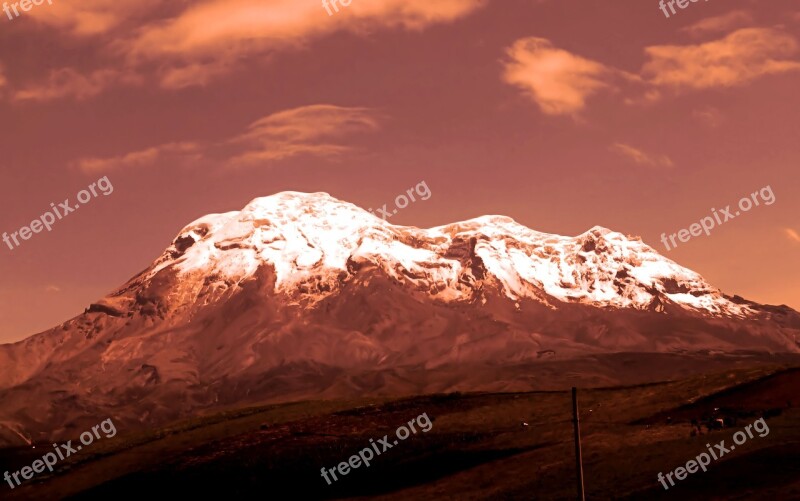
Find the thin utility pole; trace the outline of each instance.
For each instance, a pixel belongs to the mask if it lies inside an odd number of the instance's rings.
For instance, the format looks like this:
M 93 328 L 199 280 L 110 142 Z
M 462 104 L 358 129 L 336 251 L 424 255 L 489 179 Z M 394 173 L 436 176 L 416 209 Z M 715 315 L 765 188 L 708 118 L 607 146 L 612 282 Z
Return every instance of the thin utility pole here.
M 572 386 L 572 402 L 573 414 L 574 436 L 575 448 L 576 470 L 577 492 L 577 497 L 578 501 L 585 501 L 585 495 L 583 473 L 580 434 L 580 428 L 577 398 L 577 388 Z

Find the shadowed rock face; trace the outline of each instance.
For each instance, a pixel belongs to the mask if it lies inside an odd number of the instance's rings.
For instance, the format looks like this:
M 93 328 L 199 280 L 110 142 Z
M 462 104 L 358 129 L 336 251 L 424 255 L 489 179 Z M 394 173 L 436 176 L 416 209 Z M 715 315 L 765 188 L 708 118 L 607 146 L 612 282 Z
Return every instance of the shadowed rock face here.
M 115 292 L 91 305 L 84 313 L 55 328 L 14 344 L 0 347 L 0 444 L 73 435 L 110 416 L 122 427 L 161 423 L 214 406 L 370 392 L 410 393 L 454 387 L 435 378 L 453 377 L 448 367 L 502 367 L 614 352 L 731 352 L 738 351 L 799 352 L 800 314 L 786 307 L 765 306 L 722 294 L 698 275 L 666 259 L 640 241 L 598 227 L 576 238 L 536 233 L 504 217 L 492 216 L 427 230 L 393 226 L 356 207 L 320 194 L 285 193 L 254 201 L 241 212 L 207 216 L 186 227 L 152 265 Z M 402 382 L 406 370 L 428 370 L 430 380 L 414 387 Z M 492 381 L 493 373 L 477 370 L 472 388 Z

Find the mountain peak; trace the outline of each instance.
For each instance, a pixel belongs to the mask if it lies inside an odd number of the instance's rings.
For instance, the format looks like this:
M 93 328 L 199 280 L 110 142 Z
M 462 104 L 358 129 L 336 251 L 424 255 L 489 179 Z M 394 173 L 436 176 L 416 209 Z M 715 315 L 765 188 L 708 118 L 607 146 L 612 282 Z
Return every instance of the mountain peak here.
M 604 236 L 614 231 L 600 225 L 596 225 L 591 228 L 579 236 L 589 236 L 587 235 Z
M 294 205 L 331 204 L 337 205 L 346 203 L 325 192 L 316 192 L 312 193 L 292 191 L 283 191 L 268 196 L 258 197 L 252 200 L 245 206 L 244 210 L 253 210 L 259 208 L 265 209 L 282 208 L 290 207 Z

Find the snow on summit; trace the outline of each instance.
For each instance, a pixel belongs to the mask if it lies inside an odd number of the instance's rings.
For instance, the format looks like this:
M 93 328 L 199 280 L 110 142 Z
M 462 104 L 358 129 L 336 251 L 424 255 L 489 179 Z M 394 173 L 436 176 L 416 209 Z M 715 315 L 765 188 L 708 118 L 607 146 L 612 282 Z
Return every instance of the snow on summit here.
M 321 193 L 284 192 L 252 200 L 242 211 L 204 216 L 184 228 L 149 273 L 150 277 L 171 266 L 182 275 L 217 277 L 230 283 L 240 283 L 266 264 L 274 267 L 277 292 L 295 293 L 302 283 L 318 285 L 309 295 L 310 303 L 335 293 L 348 273 L 348 263 L 370 262 L 393 278 L 444 301 L 468 300 L 475 294 L 475 284 L 494 279 L 510 299 L 530 298 L 557 309 L 559 302 L 579 303 L 600 307 L 660 310 L 660 296 L 686 309 L 714 315 L 748 317 L 754 312 L 747 306 L 733 303 L 696 273 L 664 257 L 642 241 L 598 226 L 573 238 L 534 231 L 505 216 L 486 216 L 428 229 L 393 225 L 354 205 Z M 476 265 L 486 273 L 476 271 Z

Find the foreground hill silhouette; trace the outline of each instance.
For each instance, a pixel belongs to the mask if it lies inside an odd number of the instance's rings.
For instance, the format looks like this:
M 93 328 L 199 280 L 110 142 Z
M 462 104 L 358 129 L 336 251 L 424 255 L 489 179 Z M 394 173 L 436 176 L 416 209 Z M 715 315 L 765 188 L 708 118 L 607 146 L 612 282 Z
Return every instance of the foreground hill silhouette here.
M 143 433 L 122 435 L 98 446 L 53 476 L 38 476 L 32 484 L 7 493 L 10 500 L 67 498 L 77 500 L 138 499 L 156 493 L 162 497 L 257 499 L 347 499 L 362 495 L 370 499 L 515 499 L 574 500 L 574 471 L 569 391 L 558 391 L 438 394 L 401 399 L 369 398 L 345 401 L 312 401 L 234 410 Z M 759 364 L 666 382 L 579 391 L 588 499 L 781 499 L 796 499 L 800 491 L 800 406 L 785 402 L 785 395 L 800 386 L 800 359 L 774 365 Z M 771 433 L 751 440 L 731 454 L 665 493 L 655 475 L 671 470 L 705 450 L 704 444 L 730 438 L 735 431 L 765 414 Z M 332 467 L 424 411 L 434 420 L 430 432 L 413 435 L 375 460 L 369 468 L 359 468 L 329 487 L 320 476 L 320 467 Z M 691 436 L 689 407 L 730 405 L 732 394 L 743 416 L 738 426 Z M 35 450 L 3 450 L 3 464 L 22 464 Z

